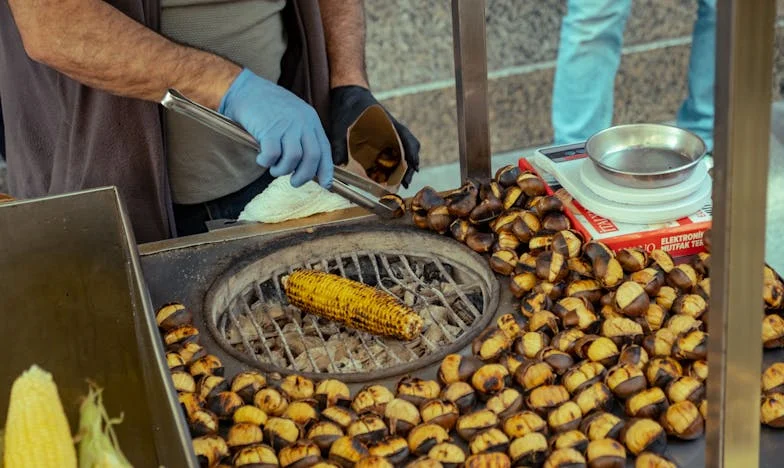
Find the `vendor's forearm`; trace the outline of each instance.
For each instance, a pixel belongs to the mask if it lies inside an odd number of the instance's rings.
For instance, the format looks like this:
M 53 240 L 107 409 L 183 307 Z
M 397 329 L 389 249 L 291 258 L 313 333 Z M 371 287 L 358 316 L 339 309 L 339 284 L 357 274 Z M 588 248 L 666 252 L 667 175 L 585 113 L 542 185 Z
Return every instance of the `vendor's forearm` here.
M 196 101 L 214 109 L 218 108 L 221 99 L 242 68 L 227 60 L 206 52 L 176 44 L 133 20 L 102 0 L 8 0 L 28 55 L 33 59 L 57 70 L 84 84 L 118 95 L 159 102 L 168 88 L 175 88 Z
M 339 86 L 352 85 L 368 87 L 365 63 L 365 24 L 363 0 L 319 0 L 320 9 L 324 27 L 330 72 L 330 86 L 334 88 Z

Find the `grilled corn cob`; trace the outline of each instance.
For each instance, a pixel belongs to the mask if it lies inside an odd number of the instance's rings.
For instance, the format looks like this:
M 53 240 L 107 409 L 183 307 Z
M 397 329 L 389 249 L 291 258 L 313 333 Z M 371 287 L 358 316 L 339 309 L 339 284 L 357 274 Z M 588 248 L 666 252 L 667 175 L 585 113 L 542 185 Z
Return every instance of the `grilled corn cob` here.
M 283 280 L 286 294 L 291 304 L 309 313 L 342 323 L 349 327 L 377 335 L 390 336 L 405 340 L 411 340 L 421 333 L 423 320 L 415 311 L 399 302 L 392 296 L 369 286 L 335 275 L 313 270 L 297 270 Z
M 30 467 L 76 468 L 77 464 L 76 451 L 73 443 L 69 426 L 52 375 L 39 367 L 34 365 L 15 380 L 12 386 L 5 430 L 4 455 L 4 464 L 5 468 Z

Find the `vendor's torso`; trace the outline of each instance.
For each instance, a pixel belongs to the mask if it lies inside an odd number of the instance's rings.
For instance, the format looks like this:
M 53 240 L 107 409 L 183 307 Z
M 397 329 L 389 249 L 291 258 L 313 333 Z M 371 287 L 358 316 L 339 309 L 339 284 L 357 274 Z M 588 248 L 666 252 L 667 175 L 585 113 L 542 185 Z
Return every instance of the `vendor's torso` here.
M 250 69 L 261 76 L 275 82 L 281 74 L 281 60 L 286 48 L 286 37 L 281 16 L 286 0 L 161 0 L 161 33 L 174 41 L 215 53 Z M 189 204 L 209 201 L 234 192 L 247 185 L 262 174 L 262 169 L 251 159 L 222 152 L 218 143 L 203 127 L 175 114 L 166 113 L 166 138 L 169 172 L 174 203 Z

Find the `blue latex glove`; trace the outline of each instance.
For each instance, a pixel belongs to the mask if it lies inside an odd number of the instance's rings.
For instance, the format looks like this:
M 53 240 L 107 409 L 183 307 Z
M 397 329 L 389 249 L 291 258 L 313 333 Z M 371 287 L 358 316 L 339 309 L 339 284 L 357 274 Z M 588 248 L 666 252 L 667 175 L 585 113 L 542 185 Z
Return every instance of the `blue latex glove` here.
M 331 186 L 334 172 L 330 144 L 316 111 L 309 105 L 291 92 L 280 86 L 256 75 L 248 69 L 244 69 L 235 80 L 222 99 L 219 110 L 220 113 L 236 121 L 258 140 L 262 152 L 255 158 L 258 165 L 268 168 L 270 175 L 276 177 L 291 174 L 291 186 L 298 187 L 318 176 L 319 184 L 327 189 Z

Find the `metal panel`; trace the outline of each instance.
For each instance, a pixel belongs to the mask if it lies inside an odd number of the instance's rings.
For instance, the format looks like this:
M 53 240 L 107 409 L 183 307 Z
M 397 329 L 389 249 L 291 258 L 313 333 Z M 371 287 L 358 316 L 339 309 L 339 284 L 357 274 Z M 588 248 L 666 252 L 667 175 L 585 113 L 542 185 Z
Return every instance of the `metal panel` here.
M 0 426 L 5 419 L 11 383 L 25 369 L 36 363 L 53 374 L 72 428 L 78 427 L 78 400 L 87 393 L 87 378 L 105 389 L 104 402 L 110 415 L 124 414 L 124 420 L 116 430 L 123 451 L 135 466 L 199 466 L 190 448 L 190 439 L 168 372 L 148 293 L 143 281 L 130 224 L 115 189 L 110 188 L 23 202 L 16 202 L 0 206 L 0 296 L 2 300 L 0 338 L 6 358 L 0 372 Z
M 761 329 L 762 307 L 759 297 L 762 285 L 769 140 L 775 5 L 775 0 L 721 0 L 718 5 L 715 147 L 712 259 L 709 357 L 708 406 L 706 466 L 715 467 L 759 466 L 760 413 Z
M 487 61 L 485 19 L 485 0 L 452 0 L 454 57 L 456 85 L 457 111 L 461 180 L 471 177 L 491 177 L 491 155 L 489 125 L 489 112 L 487 96 Z

